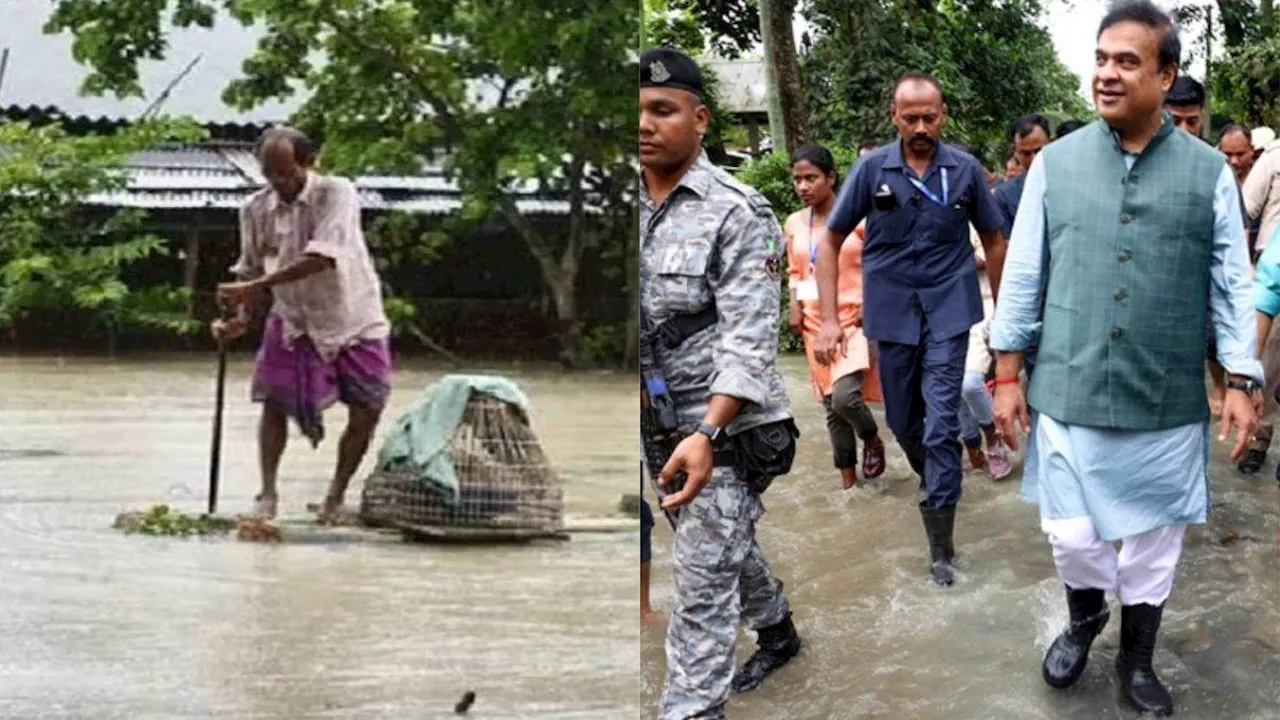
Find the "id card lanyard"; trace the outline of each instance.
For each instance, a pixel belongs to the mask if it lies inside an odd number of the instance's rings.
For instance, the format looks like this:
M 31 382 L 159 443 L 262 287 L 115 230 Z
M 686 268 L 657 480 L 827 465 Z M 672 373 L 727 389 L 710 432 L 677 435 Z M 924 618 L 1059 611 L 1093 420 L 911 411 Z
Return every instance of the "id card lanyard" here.
M 914 177 L 908 175 L 907 178 L 911 184 L 931 201 L 937 205 L 944 208 L 949 206 L 949 184 L 947 167 L 940 167 L 942 187 L 942 195 L 941 199 L 935 194 L 922 182 Z
M 811 208 L 809 217 L 808 230 L 809 255 L 810 263 L 809 263 L 808 278 L 813 278 L 816 266 L 816 260 L 817 254 L 816 247 L 813 240 L 813 230 L 815 209 Z

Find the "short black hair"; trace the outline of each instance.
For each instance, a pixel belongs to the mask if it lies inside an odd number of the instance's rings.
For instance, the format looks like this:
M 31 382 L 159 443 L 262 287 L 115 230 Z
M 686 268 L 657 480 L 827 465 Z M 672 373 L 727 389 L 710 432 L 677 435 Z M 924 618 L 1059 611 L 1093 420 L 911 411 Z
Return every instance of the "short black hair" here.
M 1060 124 L 1055 135 L 1055 139 L 1060 139 L 1074 131 L 1083 127 L 1087 124 L 1083 121 L 1075 119 L 1069 119 Z
M 1185 107 L 1197 107 L 1204 108 L 1206 99 L 1204 86 L 1198 81 L 1188 75 L 1178 75 L 1167 94 L 1164 102 L 1166 106 Z
M 1020 138 L 1025 138 L 1030 134 L 1038 127 L 1043 130 L 1047 138 L 1052 137 L 1048 119 L 1041 115 L 1037 114 L 1030 114 L 1017 118 L 1011 123 L 1009 137 L 1010 141 Z
M 839 179 L 834 158 L 831 152 L 824 146 L 815 143 L 811 143 L 799 147 L 791 153 L 790 164 L 793 168 L 799 161 L 806 161 L 812 164 L 825 174 L 834 178 L 837 184 Z
M 879 147 L 879 143 L 873 140 L 863 140 L 858 147 L 859 151 L 864 150 L 873 150 Z
M 934 76 L 928 73 L 916 71 L 908 71 L 899 76 L 893 87 L 893 92 L 892 97 L 896 99 L 896 93 L 904 83 L 914 81 L 925 82 L 932 85 L 938 92 L 945 104 L 945 94 L 941 84 Z
M 1158 56 L 1159 69 L 1164 69 L 1172 65 L 1179 66 L 1181 59 L 1181 45 L 1177 28 L 1171 16 L 1162 10 L 1149 0 L 1119 0 L 1101 21 L 1096 39 L 1099 39 L 1105 30 L 1121 22 L 1132 22 L 1143 25 L 1163 33 L 1159 47 Z
M 316 152 L 316 145 L 305 133 L 292 127 L 284 126 L 275 126 L 264 131 L 259 137 L 254 147 L 254 155 L 261 162 L 268 147 L 276 141 L 287 141 L 291 144 L 295 161 L 303 167 L 311 167 L 314 161 Z
M 1242 125 L 1232 122 L 1225 125 L 1222 129 L 1218 137 L 1219 144 L 1227 135 L 1238 132 L 1243 135 L 1248 142 L 1252 145 L 1252 140 L 1250 131 Z

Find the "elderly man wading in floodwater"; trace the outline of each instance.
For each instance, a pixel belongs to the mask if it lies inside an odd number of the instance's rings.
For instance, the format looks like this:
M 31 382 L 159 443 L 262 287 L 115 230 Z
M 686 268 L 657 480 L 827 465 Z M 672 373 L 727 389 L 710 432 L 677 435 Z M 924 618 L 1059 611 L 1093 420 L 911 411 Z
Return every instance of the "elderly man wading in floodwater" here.
M 1206 326 L 1214 328 L 1219 360 L 1229 374 L 1219 434 L 1236 429 L 1233 459 L 1242 453 L 1255 424 L 1255 405 L 1263 371 L 1254 357 L 1255 324 L 1246 245 L 1236 180 L 1222 153 L 1176 128 L 1162 101 L 1178 73 L 1180 42 L 1170 17 L 1146 0 L 1116 6 L 1102 21 L 1097 41 L 1094 92 L 1100 120 L 1044 148 L 1031 164 L 1018 210 L 989 345 L 998 352 L 995 399 L 996 421 L 1012 439 L 1015 417 L 1027 426 L 1027 401 L 1039 412 L 1034 431 L 1035 472 L 1023 477 L 1029 498 L 1039 501 L 1042 530 L 1047 534 L 1066 594 L 1071 622 L 1049 649 L 1041 665 L 1044 681 L 1063 689 L 1082 676 L 1091 644 L 1110 619 L 1105 592 L 1115 591 L 1122 607 L 1116 667 L 1122 694 L 1140 711 L 1170 715 L 1174 701 L 1152 667 L 1156 640 L 1189 523 L 1205 523 L 1208 507 L 1208 414 L 1204 376 Z M 1039 352 L 1027 400 L 1018 383 L 1024 354 L 1033 338 L 1044 299 Z
M 244 334 L 250 311 L 269 289 L 273 298 L 253 376 L 252 398 L 263 405 L 259 436 L 261 490 L 256 499 L 256 514 L 273 519 L 278 511 L 277 473 L 292 417 L 315 448 L 323 438 L 322 412 L 340 399 L 349 409 L 349 421 L 339 443 L 337 465 L 319 514 L 322 522 L 341 522 L 346 489 L 366 451 L 390 391 L 389 324 L 382 307 L 381 288 L 362 234 L 358 193 L 350 181 L 313 172 L 314 145 L 304 134 L 289 128 L 272 128 L 260 138 L 255 151 L 269 186 L 252 196 L 240 209 L 241 256 L 232 270 L 241 281 L 218 286 L 219 305 L 238 312 L 235 318 L 213 322 L 214 336 L 223 342 Z

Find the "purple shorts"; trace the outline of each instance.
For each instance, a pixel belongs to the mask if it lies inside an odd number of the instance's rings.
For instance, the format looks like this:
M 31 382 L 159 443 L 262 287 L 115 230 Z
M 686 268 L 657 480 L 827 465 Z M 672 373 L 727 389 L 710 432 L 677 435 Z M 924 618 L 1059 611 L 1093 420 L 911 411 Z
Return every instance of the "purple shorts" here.
M 267 321 L 262 344 L 257 355 L 252 386 L 252 399 L 256 402 L 271 402 L 285 408 L 315 448 L 324 437 L 322 413 L 338 401 L 380 409 L 384 407 L 390 393 L 391 362 L 389 344 L 387 338 L 361 341 L 340 351 L 333 361 L 324 361 L 308 336 L 299 336 L 291 348 L 283 344 L 284 331 L 282 319 L 272 314 Z

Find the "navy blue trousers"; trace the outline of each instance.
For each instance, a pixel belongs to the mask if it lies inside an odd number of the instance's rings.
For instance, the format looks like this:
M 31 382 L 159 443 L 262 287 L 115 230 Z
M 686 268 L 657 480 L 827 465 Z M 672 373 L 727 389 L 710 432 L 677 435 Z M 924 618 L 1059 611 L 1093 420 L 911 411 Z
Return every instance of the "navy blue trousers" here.
M 916 473 L 923 477 L 927 494 L 924 505 L 933 509 L 955 506 L 961 498 L 961 446 L 957 439 L 959 432 L 959 409 L 968 343 L 968 332 L 943 340 L 934 340 L 926 326 L 918 346 L 878 341 L 879 369 L 887 423 Z

